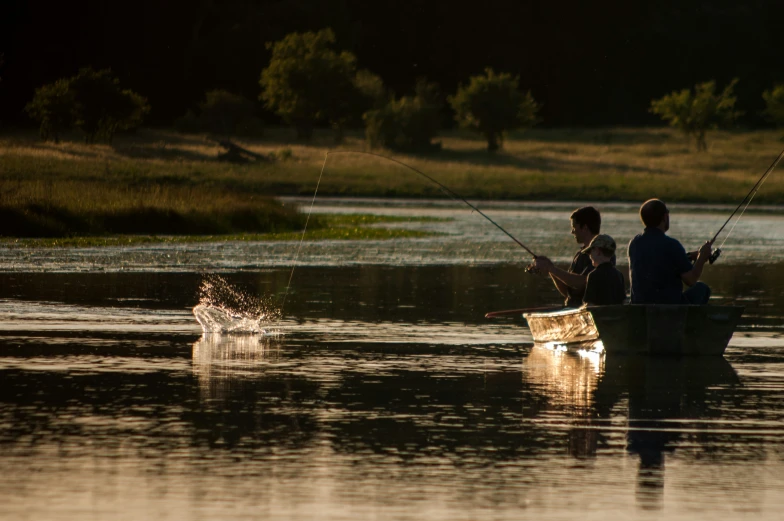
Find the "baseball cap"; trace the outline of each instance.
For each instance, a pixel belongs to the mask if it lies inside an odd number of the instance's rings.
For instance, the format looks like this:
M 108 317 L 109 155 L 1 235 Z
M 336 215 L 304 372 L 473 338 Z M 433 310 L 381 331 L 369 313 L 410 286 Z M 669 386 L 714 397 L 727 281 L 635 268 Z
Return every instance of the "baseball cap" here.
M 589 254 L 592 248 L 597 247 L 605 249 L 610 251 L 614 253 L 616 249 L 616 244 L 614 240 L 611 236 L 604 234 L 600 234 L 595 236 L 587 247 L 582 250 L 582 254 L 583 253 Z

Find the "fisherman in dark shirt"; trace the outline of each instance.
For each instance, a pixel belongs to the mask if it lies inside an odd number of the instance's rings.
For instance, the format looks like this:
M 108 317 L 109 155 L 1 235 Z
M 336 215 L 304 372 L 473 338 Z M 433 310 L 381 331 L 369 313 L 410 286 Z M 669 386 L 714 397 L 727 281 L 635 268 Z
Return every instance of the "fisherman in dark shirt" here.
M 707 304 L 711 291 L 707 285 L 699 281 L 704 266 L 711 254 L 712 241 L 708 241 L 696 252 L 688 254 L 679 241 L 664 234 L 669 230 L 669 212 L 665 204 L 656 198 L 645 202 L 640 208 L 640 217 L 646 229 L 630 241 L 628 249 L 630 272 L 631 304 Z M 691 287 L 684 292 L 683 283 Z
M 582 251 L 590 256 L 594 269 L 588 274 L 583 301 L 585 305 L 615 305 L 622 304 L 626 298 L 625 286 L 622 273 L 613 266 L 611 259 L 615 256 L 616 244 L 612 236 L 601 234 L 593 238 L 590 244 Z
M 540 273 L 549 275 L 559 292 L 565 299 L 565 307 L 580 307 L 583 302 L 583 296 L 588 275 L 594 268 L 591 262 L 590 256 L 582 251 L 600 232 L 601 224 L 601 216 L 598 210 L 590 206 L 577 209 L 570 215 L 571 233 L 581 248 L 575 255 L 568 270 L 564 270 L 555 266 L 550 259 L 544 256 L 538 256 L 535 260 L 533 266 Z M 615 255 L 610 261 L 615 265 Z

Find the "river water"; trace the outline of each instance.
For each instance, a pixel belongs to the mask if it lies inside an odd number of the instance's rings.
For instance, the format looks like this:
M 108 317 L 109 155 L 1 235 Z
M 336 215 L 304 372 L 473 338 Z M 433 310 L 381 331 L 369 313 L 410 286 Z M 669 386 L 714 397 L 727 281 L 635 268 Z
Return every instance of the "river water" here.
M 478 215 L 441 201 L 322 200 L 315 212 L 355 212 L 452 218 L 448 221 L 406 222 L 395 225 L 442 233 L 434 238 L 387 241 L 277 243 L 234 243 L 82 249 L 0 248 L 0 519 L 127 519 L 446 519 L 781 519 L 784 498 L 784 217 L 773 213 L 746 215 L 725 245 L 723 258 L 704 273 L 718 303 L 743 303 L 747 311 L 723 358 L 666 359 L 599 356 L 535 348 L 519 319 L 485 320 L 486 311 L 553 304 L 559 300 L 549 281 L 522 272 L 527 259 L 518 247 Z M 191 313 L 205 274 L 217 273 L 246 294 L 284 301 L 283 316 L 266 335 L 205 335 Z M 575 250 L 567 216 L 575 205 L 488 203 L 481 208 L 536 252 L 566 263 Z M 729 214 L 725 208 L 672 207 L 672 234 L 692 249 L 711 236 Z M 634 206 L 602 205 L 604 228 L 622 247 L 640 229 Z

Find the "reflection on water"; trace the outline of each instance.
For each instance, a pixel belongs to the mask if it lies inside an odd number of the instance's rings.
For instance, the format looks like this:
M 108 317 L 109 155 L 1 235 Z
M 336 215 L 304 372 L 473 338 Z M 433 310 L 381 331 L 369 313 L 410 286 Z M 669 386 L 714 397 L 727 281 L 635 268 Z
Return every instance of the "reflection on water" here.
M 211 333 L 205 333 L 193 346 L 193 373 L 197 377 L 202 397 L 212 399 L 224 399 L 229 396 L 233 385 L 259 370 L 259 365 L 268 360 L 273 361 L 279 357 L 280 344 L 278 335 L 226 335 Z
M 605 358 L 603 354 L 584 350 L 568 350 L 553 346 L 536 345 L 530 351 L 523 364 L 524 375 L 536 382 L 538 386 L 550 396 L 552 404 L 573 409 L 576 415 L 583 414 L 591 406 L 597 381 L 604 372 L 604 364 Z
M 577 458 L 595 456 L 598 444 L 598 431 L 593 428 L 595 393 L 598 381 L 604 373 L 605 356 L 602 351 L 586 349 L 571 350 L 559 345 L 534 345 L 523 364 L 523 375 L 548 397 L 549 403 L 565 413 L 569 419 L 569 438 L 568 453 Z
M 784 286 L 775 273 L 732 266 L 717 269 L 714 287 L 728 299 L 755 296 L 766 305 L 750 315 L 722 358 L 653 359 L 605 356 L 531 346 L 531 337 L 515 317 L 490 322 L 481 318 L 489 310 L 540 305 L 551 285 L 523 275 L 517 266 L 464 266 L 398 268 L 298 269 L 299 281 L 277 336 L 203 334 L 191 313 L 201 278 L 194 274 L 4 274 L 0 280 L 0 518 L 80 520 L 127 519 L 408 519 L 459 520 L 695 518 L 734 519 L 746 513 L 757 519 L 779 519 L 784 504 L 784 360 L 781 335 Z M 273 295 L 285 285 L 287 273 L 269 271 L 226 274 L 227 281 L 254 294 Z
M 439 234 L 429 238 L 382 241 L 306 241 L 300 250 L 297 241 L 263 242 L 241 242 L 139 245 L 132 247 L 80 248 L 0 248 L 0 271 L 105 271 L 190 272 L 224 270 L 231 271 L 271 268 L 289 269 L 295 257 L 298 266 L 325 267 L 373 265 L 400 266 L 457 266 L 475 263 L 488 265 L 528 262 L 517 245 L 485 220 L 461 204 L 447 199 L 439 201 L 407 200 L 371 200 L 318 198 L 313 213 L 367 213 L 408 217 L 414 220 L 382 225 Z M 573 239 L 569 234 L 569 214 L 578 206 L 574 203 L 501 202 L 485 201 L 478 205 L 495 221 L 521 240 L 535 252 L 565 263 L 570 261 L 575 249 Z M 784 216 L 775 214 L 758 214 L 746 213 L 723 248 L 720 264 L 756 264 L 784 260 Z M 670 204 L 673 213 L 671 235 L 679 239 L 688 250 L 695 249 L 714 234 L 735 207 L 702 207 Z M 618 244 L 618 260 L 623 265 L 626 260 L 625 246 L 641 229 L 638 213 L 639 204 L 600 203 L 596 205 L 602 213 L 603 231 L 613 236 Z M 433 217 L 439 220 L 415 220 L 422 217 Z
M 234 286 L 222 276 L 215 274 L 210 274 L 203 277 L 199 290 L 199 304 L 193 308 L 193 314 L 205 333 L 257 333 L 268 334 L 275 323 L 281 319 L 281 309 L 274 304 L 271 296 L 258 296 Z
M 624 431 L 627 452 L 638 459 L 635 496 L 640 507 L 647 510 L 663 508 L 664 502 L 666 454 L 672 454 L 685 437 L 690 444 L 717 429 L 710 427 L 710 422 L 721 417 L 721 405 L 714 403 L 716 397 L 709 391 L 719 388 L 731 390 L 742 384 L 738 375 L 723 357 L 615 357 L 605 364 L 605 355 L 583 356 L 581 352 L 535 346 L 524 362 L 524 377 L 540 392 L 546 395 L 549 406 L 558 411 L 561 420 L 548 421 L 550 414 L 538 416 L 551 426 L 569 430 L 568 453 L 575 458 L 596 457 L 598 449 L 607 447 L 613 432 Z M 622 428 L 617 415 L 620 411 L 626 421 Z

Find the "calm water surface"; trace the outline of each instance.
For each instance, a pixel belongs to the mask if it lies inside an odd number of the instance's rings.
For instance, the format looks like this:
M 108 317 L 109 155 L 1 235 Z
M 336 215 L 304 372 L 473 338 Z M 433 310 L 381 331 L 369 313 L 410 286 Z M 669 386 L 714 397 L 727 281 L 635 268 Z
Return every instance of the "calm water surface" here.
M 432 239 L 365 243 L 304 243 L 282 319 L 268 336 L 204 335 L 191 314 L 203 272 L 220 271 L 228 281 L 252 295 L 282 296 L 288 282 L 296 244 L 235 244 L 78 250 L 0 249 L 4 267 L 0 280 L 0 519 L 445 519 L 781 519 L 784 500 L 784 217 L 771 215 L 745 217 L 725 247 L 726 255 L 705 273 L 718 302 L 742 302 L 748 310 L 723 359 L 651 359 L 557 352 L 533 346 L 528 332 L 517 319 L 484 320 L 486 311 L 551 304 L 558 298 L 548 281 L 522 273 L 526 258 L 478 217 L 435 204 L 407 203 L 387 207 L 365 201 L 361 210 L 409 215 L 457 216 L 453 222 L 401 223 L 449 234 Z M 500 204 L 486 210 L 537 251 L 567 260 L 575 248 L 568 235 L 568 207 L 546 205 L 533 209 Z M 671 231 L 689 247 L 712 235 L 727 215 L 718 210 L 691 211 Z M 624 244 L 638 229 L 633 207 L 605 208 L 605 229 Z M 331 201 L 317 211 L 358 211 L 357 201 Z

